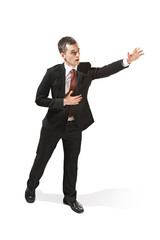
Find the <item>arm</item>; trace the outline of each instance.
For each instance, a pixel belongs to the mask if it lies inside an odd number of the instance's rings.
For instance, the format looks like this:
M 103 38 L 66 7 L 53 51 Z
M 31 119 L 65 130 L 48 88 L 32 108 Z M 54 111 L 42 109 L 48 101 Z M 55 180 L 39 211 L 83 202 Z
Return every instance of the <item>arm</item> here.
M 110 64 L 104 66 L 100 68 L 94 68 L 92 67 L 89 72 L 89 73 L 91 76 L 92 80 L 102 78 L 104 78 L 114 74 L 128 67 L 129 66 L 124 67 L 123 63 L 123 59 L 120 60 L 115 62 L 114 62 Z
M 49 93 L 51 86 L 51 75 L 50 71 L 47 70 L 47 71 L 40 84 L 38 88 L 36 96 L 36 101 L 35 99 L 36 104 L 40 106 L 52 108 L 63 109 L 63 98 L 48 98 Z
M 140 48 L 135 48 L 132 54 L 131 55 L 128 51 L 128 58 L 126 59 L 117 61 L 107 65 L 101 68 L 91 68 L 90 72 L 92 81 L 94 79 L 95 79 L 107 77 L 120 71 L 128 67 L 132 62 L 138 60 L 140 56 L 144 55 L 143 50 L 140 50 Z

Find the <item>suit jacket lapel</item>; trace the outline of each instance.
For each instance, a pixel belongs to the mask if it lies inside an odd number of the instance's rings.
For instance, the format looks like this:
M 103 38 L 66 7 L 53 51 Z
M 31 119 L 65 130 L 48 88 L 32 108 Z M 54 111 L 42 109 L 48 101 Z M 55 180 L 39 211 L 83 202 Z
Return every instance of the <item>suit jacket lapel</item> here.
M 79 92 L 82 82 L 82 77 L 83 73 L 79 72 L 77 68 L 76 77 L 77 84 L 76 89 L 74 95 L 77 95 Z

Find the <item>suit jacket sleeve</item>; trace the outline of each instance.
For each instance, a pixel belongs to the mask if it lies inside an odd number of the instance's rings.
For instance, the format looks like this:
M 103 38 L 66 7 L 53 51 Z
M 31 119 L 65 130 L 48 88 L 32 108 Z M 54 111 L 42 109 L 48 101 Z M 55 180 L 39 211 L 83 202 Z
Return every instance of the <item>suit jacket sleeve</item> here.
M 97 68 L 91 67 L 89 71 L 89 74 L 92 80 L 102 78 L 104 78 L 116 73 L 128 67 L 129 66 L 125 67 L 122 65 L 123 59 L 122 59 L 120 60 L 119 60 L 110 64 L 104 66 L 100 68 Z
M 63 98 L 48 98 L 49 92 L 51 88 L 51 74 L 49 70 L 48 69 L 40 84 L 38 88 L 36 96 L 36 101 L 35 99 L 36 104 L 40 106 L 52 108 L 63 109 L 64 107 L 63 102 Z

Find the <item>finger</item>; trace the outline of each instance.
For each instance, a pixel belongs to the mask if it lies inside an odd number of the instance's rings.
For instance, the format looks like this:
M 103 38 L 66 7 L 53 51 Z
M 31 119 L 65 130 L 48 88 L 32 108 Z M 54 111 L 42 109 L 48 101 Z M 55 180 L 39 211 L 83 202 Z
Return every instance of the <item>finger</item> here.
M 83 99 L 81 98 L 75 100 L 77 101 L 75 102 L 79 102 Z
M 81 98 L 77 99 L 76 98 L 75 102 L 79 102 L 83 99 Z
M 133 53 L 135 53 L 137 49 L 136 47 L 133 51 Z
M 143 50 L 142 50 L 137 53 L 139 53 L 143 52 Z
M 82 98 L 74 98 L 73 97 L 72 102 L 78 102 L 82 100 Z
M 74 97 L 78 97 L 83 96 L 81 94 L 79 95 L 74 96 Z
M 76 101 L 77 102 L 73 102 L 72 105 L 76 105 L 80 103 Z
M 75 96 L 72 98 L 77 99 L 82 99 L 82 96 Z
M 74 99 L 73 102 L 79 102 L 83 99 Z
M 73 92 L 72 89 L 69 93 L 69 97 Z
M 138 52 L 140 48 L 137 48 L 135 52 L 135 53 L 139 53 Z

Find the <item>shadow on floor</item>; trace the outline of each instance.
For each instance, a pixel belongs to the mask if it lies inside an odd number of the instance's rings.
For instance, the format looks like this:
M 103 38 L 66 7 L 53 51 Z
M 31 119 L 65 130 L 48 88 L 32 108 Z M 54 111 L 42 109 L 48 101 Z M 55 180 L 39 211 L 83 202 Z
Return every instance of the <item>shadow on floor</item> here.
M 121 209 L 140 209 L 143 198 L 143 190 L 136 189 L 122 188 L 116 188 L 114 189 L 106 189 L 92 193 L 80 195 L 78 195 L 77 200 L 85 206 L 99 206 L 116 208 Z M 63 204 L 63 195 L 61 194 L 53 194 L 43 193 L 42 191 L 38 190 L 36 192 L 36 199 L 39 201 L 51 202 L 56 203 Z

